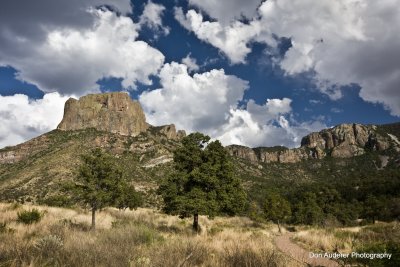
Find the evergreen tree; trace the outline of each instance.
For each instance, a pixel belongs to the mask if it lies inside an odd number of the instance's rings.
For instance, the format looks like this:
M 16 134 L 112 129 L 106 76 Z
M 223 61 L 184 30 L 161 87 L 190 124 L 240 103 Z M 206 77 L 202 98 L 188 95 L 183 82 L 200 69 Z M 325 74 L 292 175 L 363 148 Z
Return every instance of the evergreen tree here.
M 271 193 L 267 193 L 264 203 L 264 212 L 265 218 L 270 220 L 277 224 L 278 226 L 279 232 L 281 232 L 280 222 L 284 222 L 289 219 L 291 214 L 291 210 L 290 203 L 283 197 L 279 194 L 274 192 L 269 192 Z
M 241 211 L 244 207 L 246 199 L 246 195 L 240 184 L 239 180 L 235 177 L 232 163 L 228 154 L 219 141 L 209 142 L 210 138 L 200 133 L 193 133 L 182 139 L 182 146 L 174 152 L 174 172 L 159 188 L 159 192 L 162 196 L 165 204 L 163 209 L 166 213 L 179 215 L 181 218 L 193 216 L 193 229 L 197 232 L 199 230 L 198 215 L 206 215 L 213 217 L 218 214 L 233 215 Z
M 365 201 L 364 206 L 364 216 L 366 219 L 370 219 L 374 224 L 378 218 L 384 213 L 385 209 L 385 207 L 384 202 L 373 195 L 368 195 Z
M 107 206 L 114 206 L 121 209 L 126 208 L 132 209 L 138 207 L 141 203 L 140 195 L 136 192 L 133 186 L 129 185 L 121 170 L 116 167 L 113 161 L 113 156 L 103 152 L 99 149 L 95 149 L 89 154 L 83 155 L 82 158 L 83 164 L 78 168 L 77 182 L 75 185 L 75 190 L 80 200 L 86 205 L 90 207 L 92 214 L 92 228 L 94 231 L 96 225 L 95 220 L 96 211 L 100 210 Z
M 306 192 L 303 196 L 303 200 L 299 203 L 297 205 L 295 214 L 294 218 L 296 223 L 312 225 L 319 224 L 321 224 L 323 219 L 324 215 L 323 211 L 317 203 L 317 198 L 315 194 L 310 192 Z

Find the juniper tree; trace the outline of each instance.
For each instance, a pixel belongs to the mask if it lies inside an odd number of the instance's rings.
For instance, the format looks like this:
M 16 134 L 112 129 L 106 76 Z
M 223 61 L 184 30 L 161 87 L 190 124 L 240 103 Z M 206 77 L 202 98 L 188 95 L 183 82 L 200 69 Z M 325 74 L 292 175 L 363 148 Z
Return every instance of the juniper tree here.
M 121 209 L 126 208 L 132 209 L 138 207 L 141 203 L 140 195 L 136 192 L 133 186 L 129 184 L 123 173 L 115 164 L 112 156 L 104 152 L 99 149 L 95 149 L 90 153 L 82 156 L 82 163 L 78 170 L 77 180 L 75 186 L 75 191 L 82 202 L 90 207 L 92 215 L 92 229 L 95 230 L 95 224 L 96 212 L 107 206 L 114 206 Z
M 219 141 L 209 142 L 211 138 L 200 133 L 193 133 L 182 139 L 182 146 L 174 151 L 174 172 L 163 182 L 158 191 L 162 196 L 165 204 L 163 210 L 169 214 L 178 215 L 182 218 L 193 216 L 193 228 L 197 233 L 199 229 L 198 215 L 206 215 L 212 218 L 216 215 L 233 215 L 241 211 L 244 207 L 246 195 L 238 179 L 235 175 L 232 162 L 227 152 Z
M 271 192 L 266 195 L 264 202 L 264 216 L 278 225 L 279 232 L 281 232 L 280 222 L 285 222 L 285 221 L 289 219 L 291 214 L 291 210 L 290 203 L 283 197 L 279 194 L 274 192 Z

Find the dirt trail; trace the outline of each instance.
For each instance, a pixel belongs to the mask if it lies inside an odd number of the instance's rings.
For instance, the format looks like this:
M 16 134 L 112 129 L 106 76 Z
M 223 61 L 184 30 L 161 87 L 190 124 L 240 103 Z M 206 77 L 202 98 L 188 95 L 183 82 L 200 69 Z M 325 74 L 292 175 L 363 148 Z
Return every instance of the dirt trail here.
M 285 233 L 285 234 L 275 237 L 275 243 L 278 249 L 296 260 L 306 264 L 310 266 L 319 266 L 332 267 L 336 267 L 341 266 L 337 262 L 326 258 L 310 258 L 309 252 L 291 241 L 290 238 L 294 235 L 291 233 Z

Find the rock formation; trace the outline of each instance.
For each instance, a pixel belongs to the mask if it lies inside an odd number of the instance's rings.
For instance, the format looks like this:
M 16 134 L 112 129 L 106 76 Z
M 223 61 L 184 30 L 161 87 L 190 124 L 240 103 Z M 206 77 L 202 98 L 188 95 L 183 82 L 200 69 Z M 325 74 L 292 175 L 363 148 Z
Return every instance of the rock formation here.
M 317 133 L 313 133 L 303 138 L 300 146 L 321 151 L 331 151 L 331 157 L 344 158 L 360 155 L 365 153 L 365 149 L 370 149 L 380 151 L 386 150 L 390 145 L 390 140 L 386 137 L 384 137 L 377 133 L 376 126 L 369 126 L 358 124 L 342 124 L 330 129 L 326 129 Z
M 170 125 L 159 126 L 157 127 L 153 127 L 154 130 L 164 135 L 169 139 L 175 140 L 179 140 L 186 136 L 186 132 L 183 130 L 179 130 L 177 131 L 175 126 L 174 124 L 170 124 Z
M 309 159 L 321 159 L 327 156 L 338 158 L 346 158 L 361 155 L 368 150 L 384 151 L 393 145 L 395 148 L 400 145 L 395 143 L 390 136 L 384 136 L 378 133 L 376 126 L 369 126 L 358 124 L 342 124 L 332 128 L 309 134 L 302 139 L 300 148 L 289 149 L 284 147 L 264 148 L 250 148 L 236 145 L 228 146 L 227 148 L 231 155 L 254 162 L 262 162 L 269 163 L 273 162 L 288 163 L 293 163 Z
M 131 136 L 136 136 L 140 133 L 146 131 L 149 126 L 146 122 L 144 113 L 139 103 L 131 99 L 127 93 L 119 92 L 114 93 L 98 94 L 92 94 L 82 97 L 78 100 L 71 98 L 65 103 L 64 116 L 57 129 L 66 131 L 67 130 L 77 130 L 89 128 L 94 128 L 101 131 L 105 131 L 122 135 Z

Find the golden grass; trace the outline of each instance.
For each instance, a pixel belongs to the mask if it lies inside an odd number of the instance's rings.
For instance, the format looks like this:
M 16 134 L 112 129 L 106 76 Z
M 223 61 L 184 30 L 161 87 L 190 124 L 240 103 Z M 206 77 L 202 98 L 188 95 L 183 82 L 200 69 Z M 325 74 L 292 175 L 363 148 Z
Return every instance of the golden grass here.
M 312 251 L 320 251 L 333 252 L 335 251 L 343 253 L 349 253 L 353 250 L 354 246 L 354 238 L 353 233 L 359 231 L 359 227 L 357 228 L 353 228 L 329 229 L 314 229 L 302 230 L 296 233 L 293 238 L 296 241 L 304 245 L 304 246 Z
M 250 219 L 241 217 L 225 218 L 217 217 L 213 221 L 201 215 L 200 222 L 203 231 L 199 234 L 193 234 L 191 230 L 191 219 L 182 220 L 175 216 L 169 216 L 150 209 L 141 208 L 133 211 L 128 210 L 122 211 L 111 208 L 106 209 L 98 213 L 96 222 L 98 227 L 96 232 L 89 231 L 90 215 L 87 211 L 76 209 L 66 209 L 49 207 L 6 204 L 0 204 L 0 223 L 5 222 L 7 230 L 0 233 L 0 266 L 143 266 L 266 266 L 299 266 L 276 250 L 272 242 L 276 227 L 271 225 L 255 225 Z M 30 225 L 19 224 L 16 220 L 18 211 L 27 210 L 37 207 L 44 215 L 40 222 Z

